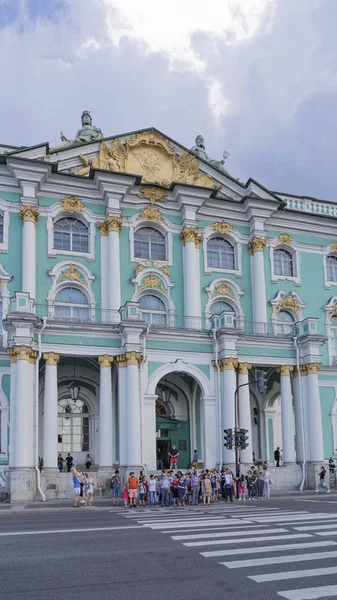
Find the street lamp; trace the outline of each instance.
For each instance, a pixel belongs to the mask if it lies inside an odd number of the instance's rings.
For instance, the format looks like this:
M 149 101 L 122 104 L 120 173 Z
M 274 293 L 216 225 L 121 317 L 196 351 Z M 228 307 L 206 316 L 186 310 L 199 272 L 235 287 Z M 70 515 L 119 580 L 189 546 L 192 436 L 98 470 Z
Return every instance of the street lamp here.
M 78 401 L 80 393 L 80 386 L 74 381 L 69 384 L 69 390 L 72 401 L 76 403 Z

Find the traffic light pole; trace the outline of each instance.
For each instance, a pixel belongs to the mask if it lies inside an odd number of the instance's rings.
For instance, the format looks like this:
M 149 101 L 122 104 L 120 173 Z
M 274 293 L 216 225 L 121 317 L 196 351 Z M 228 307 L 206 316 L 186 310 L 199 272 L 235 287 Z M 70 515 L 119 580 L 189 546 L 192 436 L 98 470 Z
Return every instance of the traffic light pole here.
M 252 383 L 256 383 L 256 379 L 252 380 L 251 380 L 246 383 L 238 385 L 235 390 L 234 398 L 235 408 L 235 431 L 237 431 L 238 427 L 238 390 L 241 388 L 251 384 Z M 238 448 L 235 439 L 235 475 L 237 478 L 238 474 L 239 468 L 238 451 Z M 238 498 L 238 488 L 236 485 L 237 496 Z

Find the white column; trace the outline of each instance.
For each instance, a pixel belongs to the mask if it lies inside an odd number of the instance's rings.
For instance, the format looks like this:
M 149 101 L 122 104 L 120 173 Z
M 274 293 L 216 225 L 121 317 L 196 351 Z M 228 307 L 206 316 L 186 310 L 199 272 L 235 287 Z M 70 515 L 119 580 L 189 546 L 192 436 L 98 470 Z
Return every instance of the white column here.
M 34 427 L 33 408 L 34 374 L 34 352 L 30 347 L 24 346 L 19 346 L 15 348 L 17 354 L 15 396 L 15 427 L 14 450 L 14 466 L 18 468 L 34 468 Z
M 224 429 L 235 428 L 235 401 L 236 377 L 236 369 L 239 362 L 234 358 L 225 358 L 220 361 L 221 379 L 221 403 L 223 444 L 224 444 Z M 233 450 L 228 450 L 223 446 L 223 464 L 230 464 L 235 462 L 235 454 Z
M 39 217 L 38 209 L 32 205 L 21 205 L 20 214 L 23 221 L 22 250 L 22 291 L 30 293 L 30 297 L 35 299 L 36 295 L 36 224 Z
M 144 463 L 146 464 L 149 471 L 153 470 L 157 468 L 156 463 L 156 405 L 157 395 L 150 396 L 144 396 L 143 415 L 143 440 L 144 448 L 143 452 L 144 458 Z
M 113 463 L 113 439 L 112 400 L 112 386 L 111 365 L 113 361 L 113 357 L 106 354 L 98 357 L 98 359 L 100 366 L 100 391 L 99 414 L 99 467 L 111 467 Z
M 287 365 L 283 365 L 277 370 L 280 372 L 281 388 L 281 411 L 282 431 L 283 453 L 283 461 L 286 463 L 292 463 L 296 462 L 296 457 L 294 433 L 294 418 L 290 374 L 293 369 L 293 366 Z
M 203 415 L 203 426 L 202 430 L 203 434 L 203 443 L 204 451 L 203 455 L 205 468 L 209 468 L 216 463 L 216 446 L 217 438 L 215 434 L 216 428 L 216 398 L 205 398 L 201 398 L 201 403 Z
M 58 398 L 57 375 L 57 365 L 59 361 L 59 354 L 52 352 L 42 354 L 45 361 L 45 377 L 44 400 L 43 438 L 43 452 L 44 468 L 57 468 L 58 433 Z
M 292 382 L 292 388 L 294 401 L 295 423 L 295 443 L 296 455 L 297 461 L 302 462 L 303 460 L 303 446 L 302 423 L 301 398 L 300 393 L 300 378 L 296 367 L 294 370 Z M 303 377 L 301 382 L 303 387 Z
M 129 467 L 136 467 L 141 465 L 141 422 L 140 413 L 139 380 L 139 366 L 142 356 L 140 353 L 132 351 L 133 352 L 126 352 L 125 356 L 127 364 L 125 378 L 126 376 L 126 438 L 127 442 L 126 451 L 126 465 Z
M 127 366 L 125 354 L 121 355 L 117 355 L 116 359 L 118 366 L 118 429 L 119 451 L 119 465 L 122 466 L 126 464 L 126 449 L 127 445 L 126 430 L 126 392 L 127 394 L 126 385 L 126 366 Z
M 309 435 L 309 454 L 308 459 L 312 462 L 320 462 L 324 460 L 323 435 L 322 418 L 318 378 L 318 372 L 320 367 L 320 363 L 310 363 L 306 365 L 307 375 L 306 379 L 307 387 L 307 400 L 305 408 L 307 415 Z
M 200 288 L 200 268 L 199 247 L 201 238 L 199 229 L 185 226 L 180 235 L 183 245 L 184 282 L 184 309 L 185 323 L 190 327 L 200 328 L 201 307 Z M 189 317 L 195 317 L 193 318 L 189 319 Z
M 251 277 L 252 284 L 253 306 L 253 317 L 255 324 L 262 324 L 262 330 L 267 321 L 266 289 L 265 281 L 264 264 L 264 248 L 267 242 L 265 238 L 254 236 L 249 243 L 249 247 L 252 257 L 251 261 L 252 273 L 252 279 Z
M 108 233 L 106 223 L 97 223 L 101 236 L 101 260 L 100 264 L 101 272 L 101 301 L 102 317 L 102 321 L 107 322 L 109 321 L 108 315 L 107 311 L 109 307 L 109 286 L 108 281 L 109 277 L 108 244 Z
M 122 227 L 123 221 L 122 217 L 114 216 L 107 216 L 106 221 L 108 233 L 108 289 L 109 309 L 115 311 L 119 311 L 121 304 L 121 294 L 120 271 L 120 246 L 119 233 Z M 118 315 L 114 315 L 115 320 Z
M 9 417 L 10 423 L 10 434 L 9 457 L 9 466 L 11 467 L 15 466 L 15 431 L 16 421 L 15 417 L 16 399 L 16 363 L 17 357 L 15 352 L 15 348 L 9 348 L 8 353 L 10 357 L 11 364 L 10 387 L 10 413 Z
M 248 443 L 248 447 L 244 449 L 240 450 L 240 463 L 251 463 L 252 459 L 252 450 L 251 427 L 250 391 L 249 388 L 249 376 L 248 372 L 252 365 L 248 363 L 240 363 L 239 368 L 238 385 L 243 387 L 239 388 L 238 392 L 239 398 L 239 429 L 247 429 Z

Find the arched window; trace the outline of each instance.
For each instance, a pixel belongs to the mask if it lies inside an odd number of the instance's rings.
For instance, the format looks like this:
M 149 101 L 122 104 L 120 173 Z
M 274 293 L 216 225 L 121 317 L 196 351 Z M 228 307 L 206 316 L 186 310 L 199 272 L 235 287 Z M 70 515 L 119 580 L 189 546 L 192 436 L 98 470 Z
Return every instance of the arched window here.
M 207 244 L 207 266 L 209 267 L 225 269 L 230 270 L 235 270 L 235 257 L 234 246 L 228 241 L 222 238 L 211 238 Z
M 58 401 L 58 452 L 89 452 L 89 413 L 87 405 L 81 400 L 74 401 L 70 398 L 66 398 Z
M 161 232 L 156 229 L 148 227 L 144 227 L 137 230 L 134 235 L 134 258 L 157 260 L 166 261 L 166 243 L 165 238 Z
M 294 272 L 293 257 L 292 253 L 286 250 L 281 248 L 276 248 L 273 253 L 274 269 L 274 275 L 287 276 L 294 276 Z
M 156 296 L 152 295 L 143 295 L 139 300 L 139 302 L 142 314 L 142 318 L 147 322 L 153 325 L 166 325 L 166 308 L 164 303 L 161 299 Z
M 73 217 L 64 217 L 55 222 L 54 227 L 54 249 L 58 250 L 78 252 L 83 252 L 87 253 L 89 250 L 89 236 L 88 227 L 81 221 Z
M 220 301 L 215 301 L 211 306 L 210 311 L 212 315 L 218 315 L 222 313 L 222 312 L 226 312 L 230 313 L 235 314 L 235 312 L 232 306 L 226 302 L 222 301 L 218 300 Z
M 4 217 L 2 213 L 0 213 L 0 243 L 3 243 L 4 239 Z
M 328 281 L 337 282 L 337 256 L 331 255 L 327 257 L 327 261 L 326 265 L 327 269 L 327 279 Z
M 72 287 L 65 287 L 56 294 L 54 306 L 55 306 L 55 318 L 59 318 L 80 321 L 87 321 L 89 318 L 89 305 L 87 296 L 79 289 Z
M 290 312 L 282 310 L 277 313 L 277 317 L 278 323 L 276 327 L 276 331 L 277 333 L 286 334 L 291 332 L 292 331 L 295 320 L 293 316 Z

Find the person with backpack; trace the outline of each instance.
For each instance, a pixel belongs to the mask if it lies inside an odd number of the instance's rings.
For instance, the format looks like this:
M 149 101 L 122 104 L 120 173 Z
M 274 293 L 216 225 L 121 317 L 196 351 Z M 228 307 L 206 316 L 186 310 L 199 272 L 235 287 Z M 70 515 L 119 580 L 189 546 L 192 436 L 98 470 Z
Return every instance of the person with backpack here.
M 326 470 L 323 464 L 320 468 L 320 471 L 316 471 L 319 478 L 318 484 L 316 490 L 316 492 L 318 492 L 320 488 L 324 490 L 328 493 L 330 492 L 329 486 L 327 482 L 325 481 L 326 471 Z
M 118 469 L 116 469 L 114 475 L 111 480 L 112 501 L 113 506 L 118 505 L 118 507 L 120 503 L 121 487 L 121 482 Z

